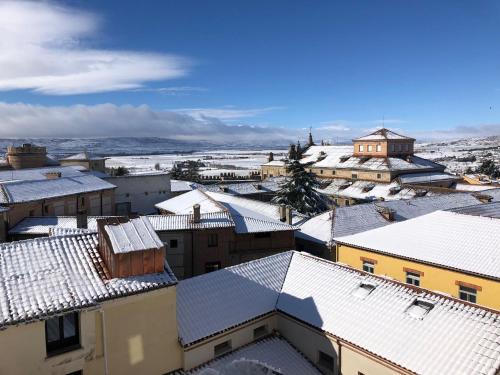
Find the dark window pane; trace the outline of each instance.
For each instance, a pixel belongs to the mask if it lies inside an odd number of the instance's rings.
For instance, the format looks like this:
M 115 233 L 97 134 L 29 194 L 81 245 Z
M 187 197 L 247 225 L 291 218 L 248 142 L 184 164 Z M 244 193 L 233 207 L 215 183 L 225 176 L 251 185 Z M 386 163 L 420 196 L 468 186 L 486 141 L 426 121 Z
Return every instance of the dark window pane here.
M 60 337 L 59 324 L 59 318 L 57 317 L 49 320 L 48 319 L 46 323 L 47 331 L 47 341 L 50 342 L 58 341 Z
M 63 319 L 64 334 L 64 338 L 67 338 L 75 336 L 76 332 L 76 328 L 75 315 L 73 314 L 68 314 L 70 315 L 65 315 Z

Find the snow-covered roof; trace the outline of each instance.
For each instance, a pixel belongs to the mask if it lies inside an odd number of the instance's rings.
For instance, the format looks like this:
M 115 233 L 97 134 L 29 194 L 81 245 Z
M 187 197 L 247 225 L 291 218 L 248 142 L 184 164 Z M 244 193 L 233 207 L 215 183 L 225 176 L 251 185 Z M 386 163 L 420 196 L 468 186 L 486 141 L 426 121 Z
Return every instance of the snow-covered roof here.
M 256 233 L 261 232 L 282 231 L 297 230 L 298 227 L 290 225 L 262 214 L 256 211 L 238 205 L 233 203 L 227 203 L 220 203 L 227 208 L 235 224 L 235 229 L 236 233 Z
M 116 218 L 101 219 L 105 221 L 104 227 L 103 227 L 109 238 L 114 253 L 125 253 L 155 249 L 163 247 L 163 243 L 159 238 L 149 220 L 143 216 L 135 218 L 120 219 Z
M 467 215 L 444 211 L 437 211 L 432 213 L 409 220 L 349 236 L 335 237 L 336 242 L 395 256 L 458 270 L 491 278 L 500 279 L 500 220 L 491 218 Z
M 490 203 L 483 203 L 465 207 L 451 209 L 451 211 L 462 214 L 469 215 L 488 217 L 493 218 L 500 219 L 500 202 L 492 202 Z
M 341 156 L 343 155 L 336 155 L 329 158 L 328 157 L 312 165 L 315 168 L 348 169 L 357 170 L 380 171 L 396 171 L 419 170 L 437 170 L 441 171 L 445 169 L 445 167 L 429 160 L 412 155 L 408 156 L 408 158 L 390 157 L 385 158 L 379 157 L 360 157 L 347 155 Z
M 192 182 L 180 180 L 172 180 L 170 181 L 171 187 L 171 192 L 187 192 L 192 190 L 196 188 L 196 184 Z
M 228 194 L 239 195 L 249 195 L 263 193 L 273 193 L 279 190 L 282 183 L 286 181 L 286 177 L 272 177 L 260 182 L 249 182 L 229 183 L 215 184 L 203 186 L 204 191 L 223 192 Z
M 500 188 L 496 188 L 492 189 L 486 190 L 480 192 L 479 194 L 482 194 L 490 196 L 492 199 L 492 201 L 500 201 Z
M 39 217 L 27 217 L 22 220 L 9 230 L 9 235 L 18 234 L 43 235 L 48 235 L 50 228 L 72 229 L 77 227 L 77 221 L 75 216 L 41 216 Z
M 0 182 L 13 181 L 36 180 L 42 180 L 47 178 L 46 175 L 47 173 L 52 172 L 61 173 L 61 177 L 76 177 L 85 175 L 79 169 L 72 166 L 56 166 L 54 167 L 30 168 L 26 169 L 6 170 L 0 171 Z
M 19 203 L 70 195 L 111 189 L 115 189 L 115 186 L 95 176 L 83 174 L 83 175 L 72 177 L 63 177 L 52 179 L 33 180 L 5 182 L 0 185 L 0 203 L 5 204 Z
M 282 167 L 286 166 L 286 161 L 284 160 L 274 160 L 267 162 L 261 165 L 266 166 L 273 166 Z
M 263 315 L 276 311 L 281 312 L 357 346 L 377 356 L 416 373 L 435 374 L 468 374 L 472 373 L 495 374 L 500 366 L 500 317 L 498 313 L 476 306 L 472 306 L 459 300 L 345 267 L 304 253 L 287 252 L 196 277 L 179 282 L 177 289 L 177 318 L 181 344 L 187 345 L 230 329 Z M 421 300 L 427 301 L 433 306 L 429 312 L 421 316 L 412 313 L 415 302 Z M 356 293 L 363 283 L 374 285 L 374 289 L 368 294 Z
M 334 179 L 326 188 L 317 190 L 324 194 L 329 195 L 350 198 L 367 201 L 373 201 L 382 198 L 385 200 L 394 200 L 409 199 L 414 197 L 418 194 L 415 188 L 407 187 L 402 187 L 395 181 L 388 183 L 376 182 L 360 180 L 351 181 L 346 179 Z M 430 191 L 425 194 L 428 195 L 435 195 L 434 191 Z M 398 189 L 394 191 L 390 189 Z
M 62 237 L 47 237 L 30 240 L 0 244 L 0 327 L 41 319 L 46 319 L 63 312 L 78 310 L 97 305 L 102 301 L 139 293 L 175 284 L 177 280 L 167 265 L 165 272 L 124 278 L 104 279 L 103 261 L 97 249 L 98 240 L 96 234 Z
M 224 211 L 219 212 L 205 213 L 200 214 L 200 222 L 198 223 L 193 222 L 193 215 L 152 215 L 146 216 L 151 223 L 156 231 L 168 231 L 189 230 L 202 229 L 219 228 L 234 227 L 235 225 L 229 213 Z
M 200 213 L 218 212 L 223 211 L 224 208 L 200 190 L 196 189 L 166 200 L 155 205 L 156 208 L 176 214 L 193 214 L 193 205 L 200 204 Z
M 382 128 L 370 134 L 354 139 L 353 141 L 375 141 L 398 140 L 410 140 L 414 141 L 415 139 L 405 136 L 396 133 L 391 130 L 384 128 Z
M 219 193 L 207 191 L 206 194 L 213 199 L 221 203 L 235 204 L 236 205 L 259 213 L 272 219 L 279 220 L 280 218 L 279 209 L 279 205 L 274 204 L 245 198 L 223 193 Z M 292 225 L 298 225 L 303 222 L 309 218 L 307 216 L 299 213 L 295 210 L 293 210 L 292 217 Z
M 398 177 L 402 184 L 418 184 L 427 183 L 431 184 L 431 182 L 457 180 L 461 178 L 447 173 L 437 172 L 424 172 L 422 173 L 403 174 Z
M 187 375 L 204 375 L 208 369 L 217 371 L 235 369 L 234 374 L 259 374 L 258 369 L 255 365 L 262 365 L 275 370 L 280 374 L 293 375 L 302 375 L 306 374 L 315 375 L 320 375 L 321 373 L 312 363 L 284 339 L 273 336 L 252 343 L 236 350 L 228 354 L 208 362 L 190 371 L 180 373 Z M 225 375 L 232 372 L 224 372 Z M 215 374 L 207 372 L 206 375 L 211 374 Z
M 85 152 L 78 153 L 61 159 L 60 160 L 64 161 L 66 160 L 71 161 L 71 160 L 75 161 L 79 161 L 86 160 L 84 161 L 91 160 L 102 160 L 106 158 L 98 156 L 85 151 Z
M 297 237 L 324 244 L 331 245 L 334 236 L 341 236 L 348 235 L 360 232 L 390 224 L 377 210 L 374 205 L 369 203 L 350 206 L 337 207 L 332 211 L 326 212 L 311 218 L 300 226 L 300 231 L 296 232 Z M 333 229 L 332 226 L 332 215 L 336 215 L 333 221 Z
M 480 203 L 480 201 L 471 194 L 467 193 L 452 193 L 448 194 L 445 194 L 421 197 L 406 200 L 402 200 L 378 202 L 376 203 L 378 206 L 390 209 L 394 211 L 394 221 L 402 221 L 420 216 L 439 210 L 444 210 L 452 208 L 462 207 Z
M 303 157 L 300 159 L 300 163 L 303 164 L 313 163 L 317 162 L 320 157 L 326 157 L 332 154 L 337 154 L 341 152 L 345 153 L 345 150 L 343 150 L 337 146 L 328 145 L 328 146 L 315 145 L 310 147 L 303 153 Z

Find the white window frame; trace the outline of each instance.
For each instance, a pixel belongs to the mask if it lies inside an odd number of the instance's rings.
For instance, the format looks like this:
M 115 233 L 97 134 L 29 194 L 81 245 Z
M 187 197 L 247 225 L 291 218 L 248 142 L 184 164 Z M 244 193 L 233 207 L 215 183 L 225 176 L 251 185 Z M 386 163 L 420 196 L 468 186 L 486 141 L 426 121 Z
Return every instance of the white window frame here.
M 417 273 L 409 271 L 406 271 L 406 283 L 412 285 L 416 286 L 420 286 L 420 281 L 421 281 L 420 277 L 421 275 Z
M 459 285 L 459 299 L 469 302 L 473 303 L 477 303 L 477 289 L 468 287 L 461 285 Z M 466 296 L 466 298 L 462 298 L 462 294 Z
M 377 152 L 381 152 L 382 151 L 381 148 L 381 144 L 377 144 L 376 146 L 376 150 Z
M 371 146 L 373 145 L 368 145 L 367 147 L 367 151 L 370 152 L 372 152 L 373 147 Z
M 359 152 L 363 152 L 364 150 L 364 145 L 359 145 Z
M 375 268 L 375 263 L 370 261 L 364 260 L 363 259 L 362 267 L 363 271 L 374 274 Z

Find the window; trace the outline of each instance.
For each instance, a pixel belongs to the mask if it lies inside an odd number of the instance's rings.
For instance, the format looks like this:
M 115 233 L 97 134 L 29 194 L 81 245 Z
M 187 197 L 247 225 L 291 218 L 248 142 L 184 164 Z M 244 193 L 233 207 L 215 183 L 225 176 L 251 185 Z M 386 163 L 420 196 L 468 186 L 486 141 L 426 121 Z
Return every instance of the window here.
M 331 371 L 334 371 L 334 358 L 331 356 L 321 351 L 318 351 L 318 365 L 325 369 L 327 369 Z
M 364 260 L 363 263 L 363 271 L 371 273 L 375 273 L 374 272 L 375 263 L 371 261 Z
M 417 298 L 409 307 L 406 312 L 411 316 L 417 319 L 422 319 L 433 309 L 434 305 L 435 304 L 431 301 L 426 300 L 419 298 Z
M 395 151 L 395 145 L 394 144 L 390 144 L 389 149 L 392 153 L 393 152 Z
M 371 152 L 373 147 L 371 146 L 373 145 L 368 145 L 367 148 L 368 152 Z
M 216 271 L 220 269 L 221 269 L 221 262 L 209 262 L 205 263 L 205 273 L 208 273 Z
M 420 274 L 418 273 L 406 271 L 406 283 L 411 285 L 420 286 Z
M 357 173 L 352 173 L 352 179 L 357 179 L 358 177 Z
M 217 247 L 218 245 L 218 235 L 215 233 L 209 233 L 208 236 L 208 247 Z
M 256 238 L 267 238 L 271 237 L 271 233 L 269 232 L 257 232 L 259 233 L 255 233 L 254 236 Z
M 359 152 L 363 152 L 364 150 L 364 146 L 363 145 L 359 145 Z
M 376 287 L 376 285 L 371 283 L 361 282 L 357 288 L 353 290 L 352 295 L 357 297 L 363 299 L 373 292 L 373 291 Z
M 382 150 L 381 149 L 381 145 L 379 144 L 376 145 L 376 150 L 377 152 L 381 152 Z
M 267 325 L 263 325 L 254 329 L 253 333 L 254 339 L 255 340 L 265 336 L 268 334 L 268 329 Z
M 377 179 L 381 179 L 382 177 L 382 176 L 379 172 L 377 175 Z
M 332 175 L 335 175 L 336 173 L 336 171 L 334 170 L 332 170 Z
M 50 319 L 45 322 L 45 328 L 46 350 L 48 356 L 58 354 L 77 349 L 80 345 L 79 334 L 79 330 L 78 313 L 72 313 Z
M 350 206 L 350 201 L 349 200 L 345 200 L 345 206 Z
M 462 300 L 474 303 L 476 303 L 477 299 L 477 291 L 476 289 L 460 285 L 459 288 L 459 298 Z
M 29 216 L 35 216 L 35 210 L 30 210 L 29 212 Z
M 83 371 L 81 370 L 77 370 L 79 371 L 75 371 L 67 374 L 65 375 L 83 375 Z
M 80 198 L 80 203 L 81 207 L 84 207 L 85 205 L 85 198 L 83 197 Z
M 171 239 L 169 242 L 170 246 L 168 247 L 173 248 L 177 248 L 178 246 L 178 240 L 176 239 Z
M 214 346 L 214 356 L 216 357 L 231 351 L 232 347 L 231 346 L 231 341 L 229 340 Z
M 320 173 L 321 174 L 323 174 L 323 170 L 321 168 Z
M 48 213 L 49 211 L 49 206 L 48 205 L 44 205 L 44 213 Z

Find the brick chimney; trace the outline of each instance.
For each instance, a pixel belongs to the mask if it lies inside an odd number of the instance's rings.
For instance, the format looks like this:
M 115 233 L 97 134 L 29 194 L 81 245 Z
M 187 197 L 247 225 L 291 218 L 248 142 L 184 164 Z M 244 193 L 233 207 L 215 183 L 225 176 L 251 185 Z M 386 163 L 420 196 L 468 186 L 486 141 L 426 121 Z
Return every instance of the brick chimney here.
M 165 248 L 148 219 L 144 216 L 132 218 L 122 217 L 110 217 L 97 220 L 98 234 L 98 250 L 106 266 L 110 278 L 114 278 L 134 276 L 164 272 Z
M 61 177 L 62 176 L 61 172 L 52 171 L 50 172 L 45 173 L 46 178 L 50 180 L 57 179 Z
M 199 204 L 195 204 L 194 206 L 193 204 L 193 223 L 200 223 L 201 219 L 201 211 L 200 206 Z
M 287 224 L 292 225 L 293 211 L 292 207 L 288 205 L 287 204 L 285 211 L 286 215 L 286 219 L 285 220 Z

